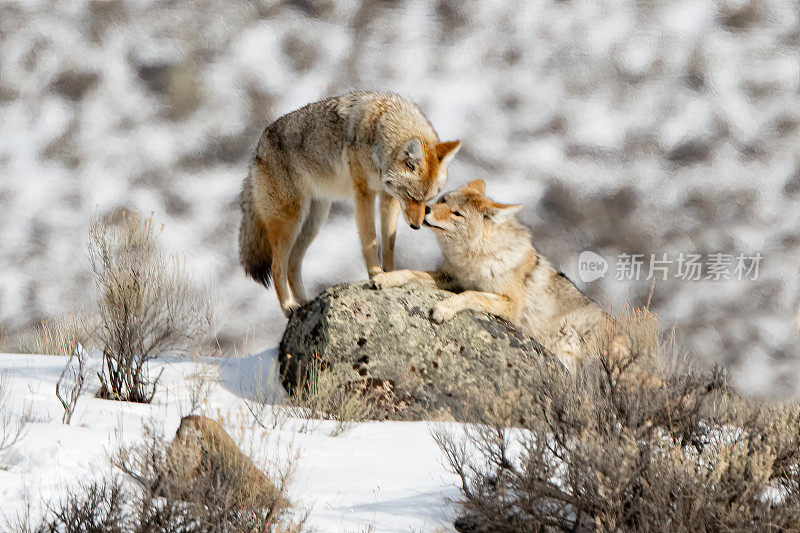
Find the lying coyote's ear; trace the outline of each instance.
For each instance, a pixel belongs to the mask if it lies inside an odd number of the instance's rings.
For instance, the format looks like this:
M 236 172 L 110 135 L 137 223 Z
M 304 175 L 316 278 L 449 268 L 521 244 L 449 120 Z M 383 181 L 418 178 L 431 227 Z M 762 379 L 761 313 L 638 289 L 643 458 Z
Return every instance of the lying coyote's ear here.
M 452 158 L 453 158 L 461 147 L 461 143 L 460 139 L 455 141 L 442 142 L 435 145 L 435 151 L 441 165 L 447 165 Z
M 508 220 L 521 210 L 523 206 L 520 204 L 501 204 L 494 202 L 489 202 L 484 211 L 486 217 L 497 223 L 501 223 Z
M 482 179 L 477 179 L 468 183 L 466 186 L 467 187 L 475 190 L 482 194 L 486 193 L 485 192 L 485 181 Z

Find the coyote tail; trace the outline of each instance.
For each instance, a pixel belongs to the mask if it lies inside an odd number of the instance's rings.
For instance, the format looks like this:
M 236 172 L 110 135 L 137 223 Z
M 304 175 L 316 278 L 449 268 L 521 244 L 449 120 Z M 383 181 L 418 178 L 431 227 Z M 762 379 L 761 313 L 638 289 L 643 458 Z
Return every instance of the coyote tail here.
M 272 258 L 272 250 L 269 243 L 266 230 L 255 209 L 252 188 L 252 177 L 248 176 L 245 180 L 241 196 L 241 204 L 242 216 L 239 234 L 239 245 L 240 261 L 246 273 L 259 283 L 266 287 L 270 285 Z

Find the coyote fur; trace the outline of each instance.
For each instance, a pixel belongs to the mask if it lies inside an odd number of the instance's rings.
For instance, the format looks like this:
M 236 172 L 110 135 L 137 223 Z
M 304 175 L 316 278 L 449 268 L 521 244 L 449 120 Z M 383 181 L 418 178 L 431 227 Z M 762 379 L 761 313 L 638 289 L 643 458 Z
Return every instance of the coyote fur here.
M 436 304 L 431 316 L 435 322 L 447 321 L 460 311 L 470 309 L 490 313 L 506 319 L 554 353 L 569 369 L 574 370 L 577 361 L 600 349 L 600 342 L 615 324 L 614 320 L 597 304 L 585 295 L 534 248 L 529 231 L 513 217 L 523 206 L 501 204 L 486 198 L 484 180 L 475 180 L 459 190 L 445 194 L 440 201 L 427 209 L 424 224 L 434 231 L 445 258 L 444 264 L 438 271 L 428 272 L 402 270 L 380 274 L 372 278 L 373 288 L 395 287 L 416 280 L 448 290 L 464 290 Z M 624 349 L 626 338 L 620 336 L 613 341 Z
M 397 221 L 401 210 L 409 226 L 417 230 L 423 222 L 426 203 L 440 192 L 447 179 L 447 165 L 460 147 L 460 141 L 440 142 L 432 126 L 416 105 L 398 95 L 387 93 L 356 92 L 311 103 L 279 118 L 264 130 L 258 143 L 241 195 L 242 218 L 239 237 L 240 259 L 247 274 L 266 287 L 272 278 L 282 310 L 287 314 L 307 299 L 301 276 L 301 266 L 304 254 L 327 216 L 333 199 L 354 197 L 356 221 L 364 260 L 370 277 L 394 269 L 394 245 Z M 374 212 L 376 195 L 380 205 L 382 263 L 379 261 Z

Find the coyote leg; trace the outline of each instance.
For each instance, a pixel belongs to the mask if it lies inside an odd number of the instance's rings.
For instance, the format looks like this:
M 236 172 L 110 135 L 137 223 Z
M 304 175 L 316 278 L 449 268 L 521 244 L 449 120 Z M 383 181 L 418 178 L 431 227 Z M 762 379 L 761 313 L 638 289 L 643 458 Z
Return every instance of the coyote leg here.
M 279 210 L 280 215 L 274 215 L 267 218 L 265 226 L 273 255 L 272 268 L 272 278 L 281 308 L 287 316 L 297 307 L 299 306 L 293 295 L 288 282 L 289 261 L 295 241 L 302 227 L 303 220 L 307 214 L 308 206 L 295 206 L 286 206 Z
M 289 284 L 296 300 L 301 305 L 308 300 L 302 279 L 302 264 L 303 258 L 309 246 L 318 233 L 321 226 L 327 218 L 332 202 L 325 200 L 316 200 L 311 202 L 307 215 L 292 248 L 288 264 L 288 278 Z
M 432 317 L 435 322 L 440 323 L 450 319 L 461 311 L 470 309 L 485 312 L 499 316 L 513 322 L 518 318 L 519 306 L 515 300 L 505 295 L 476 291 L 466 291 L 441 301 L 437 304 L 432 313 Z
M 400 210 L 400 201 L 384 192 L 380 195 L 381 246 L 382 264 L 384 272 L 389 272 L 394 270 L 394 256 L 396 232 Z

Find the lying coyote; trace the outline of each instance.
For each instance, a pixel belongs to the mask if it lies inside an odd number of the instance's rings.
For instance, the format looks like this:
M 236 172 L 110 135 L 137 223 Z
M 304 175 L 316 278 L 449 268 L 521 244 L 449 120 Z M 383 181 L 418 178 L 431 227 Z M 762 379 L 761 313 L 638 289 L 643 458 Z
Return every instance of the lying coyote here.
M 271 276 L 282 310 L 287 314 L 307 299 L 301 276 L 301 264 L 306 251 L 327 216 L 333 199 L 354 197 L 356 222 L 369 277 L 394 268 L 394 246 L 396 226 L 400 210 L 410 226 L 417 230 L 422 223 L 426 202 L 439 193 L 447 178 L 447 165 L 460 147 L 460 141 L 440 142 L 433 128 L 415 104 L 395 94 L 358 92 L 315 102 L 281 117 L 266 128 L 262 134 L 241 194 L 242 218 L 239 239 L 241 264 L 252 278 L 268 287 Z M 375 228 L 374 206 L 376 194 L 380 197 L 382 268 L 378 258 L 378 246 Z
M 448 193 L 437 203 L 427 209 L 424 224 L 434 230 L 446 260 L 440 270 L 432 272 L 402 270 L 376 275 L 372 280 L 374 289 L 398 286 L 413 281 L 419 281 L 448 290 L 459 289 L 463 291 L 438 303 L 431 314 L 436 323 L 448 320 L 462 310 L 470 309 L 487 312 L 507 319 L 559 357 L 568 368 L 574 371 L 576 361 L 599 349 L 602 337 L 614 327 L 614 321 L 601 307 L 586 296 L 533 247 L 529 231 L 513 217 L 523 206 L 500 204 L 486 198 L 484 180 L 476 180 L 457 191 Z M 627 341 L 622 334 L 613 340 L 623 348 Z

